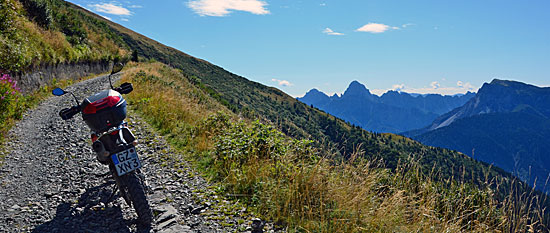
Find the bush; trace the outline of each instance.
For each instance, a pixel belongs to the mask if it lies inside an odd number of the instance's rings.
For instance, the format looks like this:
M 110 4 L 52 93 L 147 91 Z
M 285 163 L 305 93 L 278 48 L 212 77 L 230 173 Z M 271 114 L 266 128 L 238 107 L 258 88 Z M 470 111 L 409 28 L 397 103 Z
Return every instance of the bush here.
M 28 18 L 34 21 L 40 26 L 44 28 L 49 29 L 52 24 L 53 20 L 52 16 L 52 12 L 48 1 L 44 0 L 23 0 L 22 2 L 27 12 Z
M 22 100 L 22 95 L 19 88 L 17 86 L 17 81 L 13 80 L 10 76 L 6 74 L 2 74 L 0 81 L 0 135 L 2 138 L 11 123 L 14 119 L 21 119 L 23 111 Z

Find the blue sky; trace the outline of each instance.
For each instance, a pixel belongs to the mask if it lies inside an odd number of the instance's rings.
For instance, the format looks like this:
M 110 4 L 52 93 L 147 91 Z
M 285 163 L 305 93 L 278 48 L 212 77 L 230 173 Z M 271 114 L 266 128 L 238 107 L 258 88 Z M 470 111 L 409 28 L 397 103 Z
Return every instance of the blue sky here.
M 313 87 L 329 94 L 342 93 L 351 81 L 356 80 L 364 84 L 373 92 L 379 94 L 391 89 L 419 93 L 433 93 L 452 94 L 476 91 L 485 82 L 489 82 L 494 78 L 516 80 L 540 86 L 550 86 L 550 1 L 508 1 L 504 0 L 448 1 L 418 1 L 318 0 L 163 0 L 107 1 L 69 0 L 113 21 L 167 45 L 220 66 L 232 72 L 263 84 L 276 87 L 293 96 L 302 96 Z

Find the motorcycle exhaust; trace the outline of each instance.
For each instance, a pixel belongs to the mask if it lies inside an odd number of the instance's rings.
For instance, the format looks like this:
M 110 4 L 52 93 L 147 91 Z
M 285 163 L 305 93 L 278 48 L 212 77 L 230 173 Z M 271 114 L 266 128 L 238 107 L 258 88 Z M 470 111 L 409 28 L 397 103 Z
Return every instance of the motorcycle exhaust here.
M 96 151 L 98 161 L 99 161 L 104 164 L 109 162 L 109 152 L 105 150 L 105 148 L 102 142 L 98 140 L 91 145 L 95 153 Z

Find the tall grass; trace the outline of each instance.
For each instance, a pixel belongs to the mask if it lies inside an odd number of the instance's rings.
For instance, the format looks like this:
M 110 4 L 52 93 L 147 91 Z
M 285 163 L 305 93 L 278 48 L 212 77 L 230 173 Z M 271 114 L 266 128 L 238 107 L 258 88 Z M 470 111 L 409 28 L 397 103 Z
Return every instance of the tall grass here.
M 210 97 L 179 72 L 159 63 L 140 64 L 126 72 L 123 79 L 134 83 L 136 89 L 129 97 L 132 105 L 175 145 L 189 154 L 213 181 L 217 182 L 223 192 L 248 204 L 252 209 L 266 218 L 286 226 L 289 231 L 313 232 L 548 232 L 546 213 L 539 195 L 515 189 L 516 185 L 505 186 L 512 188 L 504 198 L 498 190 L 505 181 L 486 179 L 481 186 L 472 184 L 464 180 L 443 179 L 436 166 L 429 175 L 421 171 L 422 167 L 419 162 L 424 154 L 411 154 L 407 161 L 399 161 L 395 169 L 386 169 L 382 160 L 365 160 L 363 146 L 357 146 L 354 154 L 347 161 L 335 160 L 324 152 L 312 147 L 310 141 L 291 139 L 276 129 L 260 122 L 240 119 Z M 463 177 L 468 172 L 468 168 L 462 168 Z

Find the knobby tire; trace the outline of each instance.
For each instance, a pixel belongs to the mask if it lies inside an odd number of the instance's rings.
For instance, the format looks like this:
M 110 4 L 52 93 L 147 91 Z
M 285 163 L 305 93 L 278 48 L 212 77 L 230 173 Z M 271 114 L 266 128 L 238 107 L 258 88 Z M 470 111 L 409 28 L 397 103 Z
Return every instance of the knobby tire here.
M 147 225 L 151 225 L 153 218 L 152 211 L 148 202 L 144 189 L 143 185 L 138 176 L 134 171 L 130 174 L 126 174 L 126 183 L 128 195 L 129 195 L 133 206 L 138 216 L 138 220 L 140 224 Z

